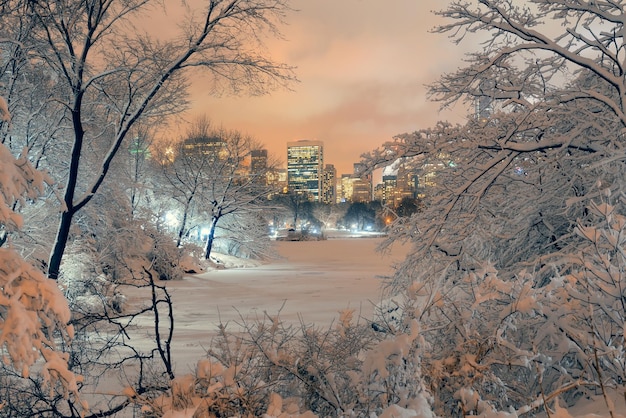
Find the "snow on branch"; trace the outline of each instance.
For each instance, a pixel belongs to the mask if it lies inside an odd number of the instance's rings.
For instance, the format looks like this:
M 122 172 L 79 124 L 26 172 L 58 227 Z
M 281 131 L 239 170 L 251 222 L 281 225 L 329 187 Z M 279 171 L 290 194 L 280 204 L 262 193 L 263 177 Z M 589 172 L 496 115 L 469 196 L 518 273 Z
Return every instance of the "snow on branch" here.
M 22 258 L 19 253 L 10 247 L 0 248 L 0 347 L 5 353 L 3 359 L 4 363 L 12 366 L 25 378 L 29 377 L 31 367 L 42 360 L 42 376 L 47 384 L 54 386 L 59 384 L 63 394 L 77 394 L 80 377 L 71 372 L 68 367 L 68 355 L 56 349 L 59 340 L 67 340 L 73 337 L 73 329 L 70 323 L 70 311 L 66 300 L 56 282 L 47 278 L 44 274 Z M 18 230 L 22 225 L 22 218 L 14 209 L 15 204 L 27 198 L 34 199 L 43 189 L 44 183 L 49 181 L 47 175 L 36 170 L 30 163 L 25 149 L 19 158 L 15 159 L 4 145 L 0 143 L 0 227 L 6 231 Z

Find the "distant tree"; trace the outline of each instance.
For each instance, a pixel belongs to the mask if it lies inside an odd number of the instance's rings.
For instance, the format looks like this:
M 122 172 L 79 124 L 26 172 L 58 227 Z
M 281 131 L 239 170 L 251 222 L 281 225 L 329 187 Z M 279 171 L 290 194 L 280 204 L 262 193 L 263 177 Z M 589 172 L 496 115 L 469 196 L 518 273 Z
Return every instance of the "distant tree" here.
M 125 187 L 130 204 L 132 215 L 135 216 L 140 209 L 148 207 L 148 197 L 151 193 L 150 187 L 152 174 L 150 161 L 152 157 L 150 153 L 154 136 L 147 127 L 137 126 L 132 135 L 130 143 L 124 157 L 120 158 L 120 169 L 128 183 Z
M 321 224 L 327 227 L 336 227 L 340 219 L 344 216 L 347 209 L 347 205 L 329 204 L 317 203 L 314 207 L 313 211 L 315 218 L 319 220 Z
M 212 129 L 206 118 L 201 118 L 192 125 L 185 139 L 178 144 L 173 162 L 162 159 L 163 173 L 173 197 L 179 204 L 182 214 L 177 236 L 178 246 L 191 229 L 206 225 L 208 230 L 205 243 L 204 258 L 209 259 L 212 249 L 218 224 L 226 216 L 253 214 L 261 211 L 265 200 L 274 190 L 273 186 L 258 180 L 266 178 L 266 173 L 274 168 L 271 159 L 265 168 L 252 173 L 250 169 L 251 152 L 260 146 L 252 139 L 236 131 L 227 131 L 223 129 Z M 267 223 L 256 226 L 266 232 Z M 189 221 L 193 215 L 194 223 L 190 226 Z
M 310 199 L 308 194 L 294 191 L 290 191 L 287 193 L 274 196 L 273 199 L 287 208 L 291 215 L 290 223 L 294 229 L 298 227 L 298 221 L 305 222 L 310 219 L 314 218 L 313 213 L 313 204 Z
M 409 217 L 415 213 L 419 213 L 421 206 L 419 199 L 408 197 L 406 197 L 401 200 L 396 209 L 397 216 L 404 217 Z
M 209 2 L 203 9 L 189 11 L 183 34 L 166 39 L 155 37 L 137 30 L 127 30 L 132 24 L 136 28 L 142 13 L 153 4 L 158 11 L 159 2 L 140 0 L 93 0 L 78 2 L 72 0 L 32 1 L 25 2 L 18 0 L 2 3 L 2 20 L 19 22 L 20 16 L 29 27 L 28 33 L 18 39 L 10 38 L 14 33 L 3 33 L 3 41 L 20 45 L 31 61 L 42 65 L 55 83 L 54 94 L 47 103 L 63 105 L 64 122 L 72 138 L 63 190 L 62 209 L 57 234 L 49 262 L 49 277 L 57 279 L 75 214 L 91 200 L 109 172 L 112 161 L 138 120 L 155 123 L 186 108 L 186 69 L 199 68 L 212 76 L 217 90 L 224 87 L 236 92 L 246 89 L 257 95 L 293 80 L 291 68 L 271 61 L 258 53 L 264 34 L 268 31 L 274 33 L 288 8 L 285 1 L 218 0 Z M 92 143 L 106 149 L 98 161 L 85 168 Z
M 236 213 L 232 216 L 224 217 L 220 223 L 220 227 L 216 232 L 216 238 L 214 249 L 220 253 L 248 259 L 265 260 L 275 259 L 277 256 L 276 251 L 269 238 L 268 227 L 269 221 L 265 216 L 267 212 L 272 212 L 276 210 L 274 206 L 268 205 L 261 205 L 262 210 L 243 213 Z
M 346 227 L 356 229 L 360 231 L 364 230 L 368 226 L 372 227 L 375 225 L 376 211 L 370 204 L 359 202 L 355 202 L 350 204 L 342 220 L 342 224 Z
M 175 145 L 164 144 L 161 148 L 156 150 L 157 154 L 156 163 L 160 165 L 166 186 L 166 196 L 175 200 L 178 204 L 176 209 L 181 212 L 176 234 L 176 245 L 180 246 L 184 237 L 188 236 L 191 230 L 198 227 L 198 214 L 204 204 L 203 188 L 210 170 L 214 169 L 213 165 L 217 165 L 222 145 L 213 134 L 210 122 L 206 117 L 201 117 L 192 124 L 185 135 L 186 139 Z M 211 144 L 215 146 L 211 149 L 207 147 Z

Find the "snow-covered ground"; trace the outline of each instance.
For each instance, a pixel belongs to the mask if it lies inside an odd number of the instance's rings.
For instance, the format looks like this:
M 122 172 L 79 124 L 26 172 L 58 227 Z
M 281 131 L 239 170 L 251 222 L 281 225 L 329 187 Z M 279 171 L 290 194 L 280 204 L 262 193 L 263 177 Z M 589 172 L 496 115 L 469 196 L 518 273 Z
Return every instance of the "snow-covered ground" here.
M 252 318 L 267 314 L 273 316 L 279 314 L 282 320 L 299 325 L 300 320 L 325 327 L 338 317 L 338 311 L 350 307 L 366 319 L 370 319 L 373 311 L 373 305 L 380 300 L 382 278 L 393 273 L 392 265 L 402 260 L 408 247 L 395 247 L 391 253 L 381 254 L 375 250 L 383 238 L 334 238 L 322 241 L 275 242 L 279 258 L 266 264 L 250 263 L 244 268 L 222 269 L 211 270 L 200 274 L 187 276 L 183 280 L 159 283 L 165 284 L 173 299 L 175 312 L 175 327 L 173 351 L 177 369 L 194 367 L 198 359 L 202 357 L 220 321 L 234 327 L 241 318 Z
M 186 276 L 183 280 L 158 283 L 166 286 L 172 297 L 174 305 L 175 328 L 172 350 L 177 375 L 192 371 L 215 335 L 219 322 L 235 329 L 242 318 L 252 318 L 265 315 L 274 316 L 278 314 L 285 322 L 297 325 L 301 322 L 326 327 L 338 318 L 340 311 L 346 308 L 354 308 L 364 320 L 371 319 L 374 304 L 380 301 L 383 278 L 393 273 L 393 265 L 403 259 L 409 246 L 396 246 L 391 253 L 381 254 L 375 250 L 383 238 L 340 236 L 334 234 L 326 241 L 279 241 L 275 242 L 278 255 L 276 260 L 263 264 L 230 259 L 221 255 L 221 261 L 228 265 L 236 264 L 239 268 L 213 269 L 200 274 Z M 550 418 L 609 418 L 603 399 L 599 398 L 585 401 L 573 410 L 561 410 L 551 414 Z M 614 397 L 619 414 L 616 418 L 625 418 L 626 405 L 622 396 L 618 394 Z M 147 332 L 154 324 L 145 323 Z

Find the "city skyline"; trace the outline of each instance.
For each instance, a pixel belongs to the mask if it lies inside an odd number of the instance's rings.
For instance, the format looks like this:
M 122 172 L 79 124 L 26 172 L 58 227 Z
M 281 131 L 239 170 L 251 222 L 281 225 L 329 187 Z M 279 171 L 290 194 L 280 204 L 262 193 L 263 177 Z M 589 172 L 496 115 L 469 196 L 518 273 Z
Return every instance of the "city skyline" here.
M 291 86 L 291 91 L 279 90 L 262 97 L 238 96 L 213 96 L 202 77 L 192 80 L 191 107 L 185 117 L 189 119 L 204 114 L 215 124 L 253 136 L 286 166 L 286 143 L 303 139 L 324 141 L 328 161 L 342 174 L 350 173 L 362 154 L 374 149 L 395 135 L 433 126 L 437 120 L 462 121 L 467 112 L 459 107 L 440 112 L 438 103 L 428 102 L 425 84 L 434 82 L 441 73 L 460 66 L 464 52 L 473 45 L 455 46 L 446 35 L 429 33 L 439 19 L 431 11 L 446 8 L 449 0 L 396 0 L 392 8 L 386 3 L 363 0 L 346 0 L 341 2 L 294 0 L 290 3 L 296 11 L 286 15 L 286 25 L 281 27 L 285 39 L 268 41 L 267 47 L 273 59 L 295 66 L 300 82 Z

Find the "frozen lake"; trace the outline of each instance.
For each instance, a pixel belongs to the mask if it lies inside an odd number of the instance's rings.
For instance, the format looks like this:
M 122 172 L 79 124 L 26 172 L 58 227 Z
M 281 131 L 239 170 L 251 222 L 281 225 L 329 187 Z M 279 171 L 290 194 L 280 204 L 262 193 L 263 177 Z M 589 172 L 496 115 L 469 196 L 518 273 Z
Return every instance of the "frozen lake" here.
M 206 350 L 216 334 L 220 322 L 227 324 L 230 331 L 237 331 L 242 318 L 252 319 L 266 315 L 275 316 L 280 313 L 280 317 L 289 324 L 298 325 L 302 322 L 325 328 L 338 318 L 339 311 L 348 308 L 355 309 L 355 317 L 371 318 L 374 304 L 380 300 L 383 278 L 393 273 L 392 265 L 402 260 L 406 253 L 406 247 L 399 247 L 389 254 L 379 254 L 376 250 L 383 238 L 344 238 L 321 241 L 275 241 L 278 259 L 263 265 L 243 268 L 211 270 L 200 274 L 187 276 L 182 280 L 158 282 L 157 285 L 166 287 L 171 296 L 174 309 L 174 333 L 171 349 L 173 364 L 177 377 L 194 371 L 198 360 L 206 357 Z M 134 348 L 148 351 L 155 348 L 153 319 L 151 315 L 142 315 L 133 321 L 137 326 L 128 330 Z M 120 376 L 114 375 L 103 379 L 93 390 L 94 394 L 118 392 L 127 384 L 121 383 Z M 145 305 L 151 297 L 149 288 L 131 288 L 127 294 L 129 303 L 138 306 Z M 162 322 L 162 336 L 166 336 L 168 318 L 166 308 L 159 309 Z M 126 416 L 134 416 L 131 410 Z M 92 401 L 97 402 L 99 394 Z
M 281 259 L 262 266 L 237 269 L 215 270 L 187 277 L 182 281 L 163 282 L 172 296 L 175 312 L 175 329 L 173 345 L 174 357 L 180 362 L 193 365 L 197 359 L 203 355 L 220 322 L 229 324 L 234 330 L 242 318 L 262 317 L 265 313 L 275 317 L 280 311 L 280 317 L 290 323 L 299 324 L 301 319 L 304 323 L 326 327 L 336 319 L 340 310 L 347 308 L 355 309 L 355 314 L 370 319 L 373 311 L 373 304 L 380 300 L 382 279 L 393 273 L 392 265 L 402 260 L 406 252 L 406 247 L 398 247 L 388 254 L 377 253 L 376 249 L 383 238 L 350 238 L 321 241 L 286 242 L 276 241 L 276 247 Z

